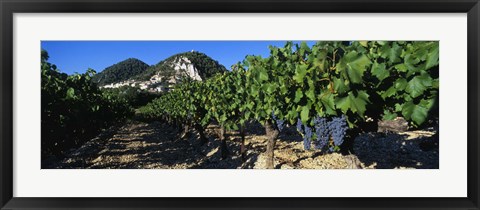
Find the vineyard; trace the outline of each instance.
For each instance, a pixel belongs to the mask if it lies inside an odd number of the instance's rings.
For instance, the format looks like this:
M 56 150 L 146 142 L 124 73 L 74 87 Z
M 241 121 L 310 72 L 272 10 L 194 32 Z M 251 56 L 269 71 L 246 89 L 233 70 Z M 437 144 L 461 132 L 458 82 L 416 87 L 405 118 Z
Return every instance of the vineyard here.
M 438 168 L 438 110 L 439 76 L 439 43 L 432 41 L 367 41 L 339 42 L 316 42 L 313 46 L 302 43 L 286 42 L 283 47 L 270 47 L 270 55 L 266 57 L 250 55 L 227 71 L 214 74 L 207 79 L 200 81 L 184 76 L 170 91 L 155 95 L 130 90 L 128 98 L 124 95 L 128 90 L 101 90 L 92 80 L 94 72 L 67 76 L 56 70 L 56 66 L 47 62 L 48 55 L 42 51 L 42 167 L 53 168 L 292 168 L 390 168 L 413 167 L 421 162 L 424 168 Z M 378 132 L 385 122 L 403 122 L 409 130 L 395 131 L 396 127 L 386 132 Z M 408 141 L 401 136 L 412 136 L 413 141 Z M 110 158 L 109 165 L 101 161 Z M 384 159 L 392 159 L 388 164 Z M 115 151 L 124 153 L 114 155 Z

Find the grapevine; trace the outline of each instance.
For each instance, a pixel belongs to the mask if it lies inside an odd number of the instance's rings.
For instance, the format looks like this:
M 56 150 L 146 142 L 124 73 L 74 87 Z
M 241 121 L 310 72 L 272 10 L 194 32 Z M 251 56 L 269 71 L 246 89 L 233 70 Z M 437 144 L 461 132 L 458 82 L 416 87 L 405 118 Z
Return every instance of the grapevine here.
M 304 43 L 296 44 L 288 41 L 283 48 L 271 47 L 269 56 L 264 58 L 259 56 L 248 56 L 231 71 L 216 76 L 200 84 L 181 84 L 173 91 L 163 96 L 148 109 L 143 108 L 159 117 L 182 124 L 188 121 L 200 122 L 204 126 L 213 121 L 228 130 L 237 130 L 249 121 L 257 121 L 266 126 L 269 148 L 273 148 L 279 132 L 287 125 L 296 125 L 298 132 L 303 135 L 305 149 L 310 149 L 311 140 L 315 140 L 315 148 L 323 149 L 329 145 L 330 138 L 336 148 L 347 140 L 347 130 L 356 128 L 364 123 L 367 115 L 375 120 L 390 119 L 401 116 L 408 120 L 411 126 L 420 126 L 428 119 L 430 111 L 434 108 L 438 93 L 438 42 L 421 41 L 407 42 L 362 41 L 342 42 L 330 41 L 317 43 L 311 47 Z M 186 120 L 188 113 L 196 117 Z M 194 89 L 197 85 L 201 87 L 201 91 Z M 267 149 L 267 153 L 274 153 L 271 149 Z M 273 160 L 269 160 L 269 164 L 273 164 Z

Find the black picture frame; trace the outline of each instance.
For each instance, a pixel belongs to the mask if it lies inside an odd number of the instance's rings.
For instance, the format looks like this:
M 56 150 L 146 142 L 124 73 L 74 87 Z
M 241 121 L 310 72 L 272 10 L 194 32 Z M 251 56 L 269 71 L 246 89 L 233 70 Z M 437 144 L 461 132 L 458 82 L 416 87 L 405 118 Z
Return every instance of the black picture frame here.
M 0 170 L 0 209 L 164 209 L 374 209 L 479 209 L 479 154 L 480 150 L 478 140 L 480 130 L 478 125 L 479 113 L 479 49 L 479 20 L 480 6 L 477 0 L 412 0 L 408 1 L 390 0 L 379 1 L 375 0 L 257 0 L 147 0 L 87 0 L 83 1 L 75 0 L 0 0 L 1 17 L 0 36 L 1 41 L 0 108 L 0 133 L 1 137 L 0 148 L 1 161 Z M 258 12 L 275 13 L 280 12 L 311 13 L 420 13 L 467 13 L 468 23 L 468 166 L 468 196 L 464 198 L 348 198 L 23 198 L 12 197 L 13 189 L 13 112 L 14 108 L 13 97 L 13 17 L 14 13 L 121 13 L 193 13 L 210 12 L 235 13 Z

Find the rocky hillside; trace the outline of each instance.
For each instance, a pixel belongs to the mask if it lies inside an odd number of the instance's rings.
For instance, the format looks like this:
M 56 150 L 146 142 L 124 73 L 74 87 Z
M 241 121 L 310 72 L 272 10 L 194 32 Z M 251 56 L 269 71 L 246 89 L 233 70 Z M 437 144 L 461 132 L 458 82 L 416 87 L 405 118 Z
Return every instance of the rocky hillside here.
M 172 56 L 162 61 L 146 70 L 143 74 L 137 76 L 136 79 L 145 81 L 151 78 L 156 75 L 163 78 L 164 77 L 170 78 L 182 76 L 188 76 L 196 80 L 204 80 L 212 76 L 217 73 L 226 71 L 227 70 L 224 66 L 220 64 L 215 60 L 203 53 L 191 50 L 193 51 L 181 53 Z
M 167 90 L 186 77 L 195 80 L 202 81 L 218 73 L 221 73 L 227 71 L 225 67 L 205 54 L 200 52 L 193 51 L 176 54 L 162 61 L 155 65 L 149 67 L 140 73 L 119 81 L 113 82 L 106 84 L 104 83 L 100 85 L 105 88 L 117 88 L 123 86 L 128 86 L 137 87 L 141 89 L 159 92 Z
M 116 83 L 127 80 L 133 77 L 143 73 L 149 66 L 149 65 L 140 60 L 134 58 L 130 58 L 125 60 L 108 67 L 93 77 L 93 81 L 97 83 L 101 86 L 107 85 L 112 83 Z

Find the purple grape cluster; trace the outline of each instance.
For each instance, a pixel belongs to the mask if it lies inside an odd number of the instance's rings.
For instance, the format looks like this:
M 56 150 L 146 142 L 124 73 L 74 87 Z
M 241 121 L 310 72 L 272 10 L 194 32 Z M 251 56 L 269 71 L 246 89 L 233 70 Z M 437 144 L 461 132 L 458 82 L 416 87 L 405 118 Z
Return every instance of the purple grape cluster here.
M 301 133 L 303 133 L 302 122 L 300 119 L 301 118 L 298 118 L 296 127 L 298 132 Z
M 306 150 L 310 150 L 311 146 L 312 130 L 310 127 L 305 125 L 304 128 L 305 126 L 305 132 L 303 136 L 304 149 Z
M 304 149 L 307 150 L 309 150 L 311 147 L 312 129 L 306 125 L 303 125 L 302 121 L 299 119 L 298 118 L 296 127 L 298 132 L 302 134 L 303 138 Z
M 284 127 L 284 120 L 278 119 L 275 115 L 273 111 L 272 112 L 272 117 L 275 122 L 277 127 L 279 131 L 282 131 Z
M 314 125 L 315 133 L 317 138 L 315 144 L 315 149 L 322 149 L 327 146 L 328 146 L 329 138 L 332 137 L 335 146 L 340 146 L 344 141 L 345 136 L 348 129 L 347 121 L 345 115 L 340 116 L 342 117 L 333 117 L 330 121 L 326 118 L 316 116 L 314 119 Z M 312 136 L 312 128 L 307 125 L 304 125 L 299 118 L 296 126 L 299 133 L 303 134 L 303 139 L 304 149 L 308 151 L 311 147 Z M 330 147 L 328 150 L 333 151 L 335 147 Z
M 320 149 L 324 148 L 327 144 L 329 139 L 330 133 L 328 126 L 328 122 L 326 118 L 318 117 L 318 116 L 314 118 L 315 130 L 315 131 L 317 138 L 317 142 L 316 140 L 315 147 L 316 149 Z
M 334 143 L 336 146 L 340 146 L 343 143 L 346 132 L 348 129 L 346 118 L 343 114 L 341 117 L 333 117 L 331 121 L 328 123 L 328 127 Z

